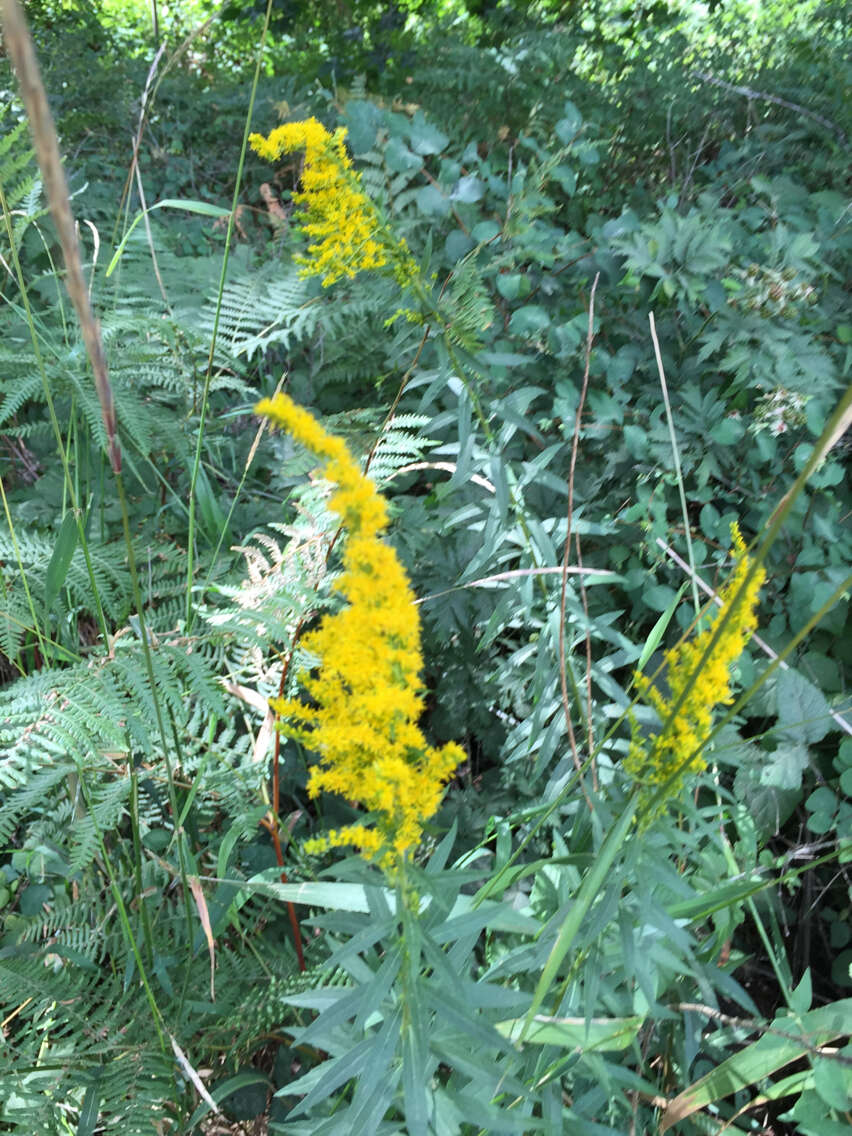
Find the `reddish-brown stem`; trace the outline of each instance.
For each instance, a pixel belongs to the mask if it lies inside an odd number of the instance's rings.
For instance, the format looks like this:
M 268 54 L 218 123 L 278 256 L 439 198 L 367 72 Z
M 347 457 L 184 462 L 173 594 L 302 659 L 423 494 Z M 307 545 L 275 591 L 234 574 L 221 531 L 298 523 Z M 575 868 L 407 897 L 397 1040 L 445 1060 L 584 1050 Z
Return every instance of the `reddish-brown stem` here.
M 271 835 L 278 865 L 281 869 L 281 883 L 287 883 L 288 879 L 284 866 L 284 860 L 280 837 L 279 807 L 280 803 L 280 733 L 276 728 L 275 734 L 272 778 L 272 799 L 270 816 L 261 822 Z M 292 644 L 285 660 L 279 685 L 278 697 L 283 698 L 290 666 L 307 617 L 303 616 L 298 622 L 294 631 Z M 301 931 L 294 905 L 288 901 L 287 905 L 300 971 L 304 971 L 305 967 Z M 393 404 L 384 423 L 385 428 L 392 418 L 410 376 L 424 347 L 429 331 L 428 325 L 424 332 L 413 362 L 404 376 Z M 327 562 L 342 530 L 342 525 L 335 532 L 326 555 Z M 365 475 L 374 457 L 378 443 L 378 439 L 367 457 L 364 471 Z
M 577 566 L 581 571 L 578 577 L 578 581 L 582 604 L 584 611 L 586 626 L 585 637 L 586 659 L 587 730 L 589 761 L 594 791 L 599 790 L 596 768 L 594 761 L 594 742 L 592 708 L 592 659 L 590 626 L 588 602 L 582 571 L 583 566 L 582 561 L 580 535 L 575 532 L 575 541 L 577 557 Z
M 288 878 L 284 865 L 284 860 L 280 837 L 279 807 L 280 803 L 280 733 L 277 729 L 275 733 L 272 778 L 272 803 L 270 823 L 266 826 L 271 835 L 278 865 L 281 869 L 281 883 L 288 883 Z M 287 907 L 300 971 L 306 971 L 300 925 L 293 903 L 288 900 Z M 283 697 L 289 669 L 302 628 L 305 621 L 304 616 L 296 626 L 291 647 L 284 664 L 280 681 L 278 696 Z
M 568 485 L 568 505 L 566 521 L 566 531 L 562 567 L 562 582 L 560 603 L 558 648 L 559 652 L 559 666 L 562 701 L 571 751 L 581 790 L 591 813 L 593 807 L 582 776 L 582 768 L 571 717 L 571 709 L 567 683 L 566 649 L 565 636 L 567 585 L 572 530 L 575 472 L 583 410 L 588 388 L 591 352 L 594 334 L 594 301 L 600 273 L 596 273 L 590 293 L 588 327 L 583 380 L 577 409 L 572 443 Z

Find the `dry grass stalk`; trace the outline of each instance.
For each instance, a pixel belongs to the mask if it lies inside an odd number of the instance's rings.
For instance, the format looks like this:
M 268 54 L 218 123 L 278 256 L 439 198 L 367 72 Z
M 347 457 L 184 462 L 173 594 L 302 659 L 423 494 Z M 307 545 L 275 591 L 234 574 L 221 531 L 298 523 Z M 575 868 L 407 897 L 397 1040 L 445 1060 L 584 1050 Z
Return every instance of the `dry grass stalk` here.
M 107 439 L 110 464 L 115 473 L 121 472 L 121 454 L 112 392 L 98 323 L 93 314 L 83 273 L 76 231 L 55 127 L 49 107 L 32 41 L 20 3 L 16 0 L 2 0 L 4 43 L 17 75 L 21 94 L 28 116 L 47 197 L 58 235 L 66 268 L 66 287 L 76 312 L 92 369 Z

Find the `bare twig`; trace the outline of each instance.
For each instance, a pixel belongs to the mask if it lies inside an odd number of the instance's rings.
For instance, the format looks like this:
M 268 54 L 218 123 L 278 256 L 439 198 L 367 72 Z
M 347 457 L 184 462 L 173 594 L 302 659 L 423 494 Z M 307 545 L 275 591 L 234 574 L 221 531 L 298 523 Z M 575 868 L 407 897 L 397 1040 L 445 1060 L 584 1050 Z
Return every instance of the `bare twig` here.
M 667 109 L 666 118 L 666 139 L 670 157 L 670 180 L 673 187 L 676 181 L 676 151 L 671 136 L 671 123 L 673 104 L 670 102 Z
M 688 188 L 692 180 L 706 142 L 710 130 L 709 125 L 704 129 L 702 137 L 698 145 L 678 196 L 678 205 L 684 202 Z
M 459 584 L 447 589 L 414 599 L 415 606 L 469 588 L 483 587 L 506 580 L 558 574 L 561 578 L 566 573 L 582 577 L 587 576 L 606 577 L 612 579 L 617 578 L 615 573 L 605 569 L 560 566 L 558 567 L 541 567 L 509 570 Z
M 168 1034 L 176 1058 L 179 1065 L 203 1100 L 214 1112 L 220 1116 L 224 1115 L 206 1088 L 199 1074 L 193 1066 L 173 1036 Z
M 166 305 L 170 307 L 164 285 L 159 270 L 153 238 L 151 231 L 144 191 L 138 164 L 138 157 L 147 116 L 151 89 L 158 66 L 165 50 L 165 43 L 161 43 L 150 66 L 140 101 L 139 119 L 136 132 L 133 138 L 131 163 L 122 195 L 122 206 L 127 199 L 132 181 L 136 180 L 148 243 L 151 254 L 153 267 L 160 291 Z
M 852 1057 L 848 1057 L 834 1049 L 811 1044 L 801 1034 L 776 1028 L 758 1019 L 729 1016 L 710 1006 L 698 1003 L 674 1003 L 669 1008 L 678 1012 L 694 1012 L 718 1021 L 722 1024 L 761 1032 L 795 1042 L 808 1052 L 816 1056 L 828 1057 L 845 1066 L 852 1067 Z
M 571 717 L 571 709 L 568 695 L 567 672 L 565 653 L 565 630 L 568 572 L 573 511 L 575 472 L 582 415 L 588 387 L 591 351 L 594 334 L 594 301 L 600 273 L 596 273 L 591 289 L 583 382 L 575 420 L 570 463 L 568 487 L 568 505 L 566 523 L 566 533 L 563 556 L 558 639 L 559 665 L 562 701 L 573 760 L 583 794 L 591 812 L 592 806 L 582 777 L 581 764 Z
M 577 560 L 579 589 L 586 622 L 585 635 L 586 663 L 587 730 L 587 738 L 589 757 L 589 761 L 592 777 L 593 787 L 597 792 L 598 786 L 596 768 L 594 761 L 594 740 L 592 706 L 592 672 L 591 635 L 587 595 L 583 575 L 580 535 L 576 532 L 575 541 Z
M 424 462 L 410 463 L 401 467 L 393 472 L 387 479 L 388 480 L 411 472 L 430 469 L 447 472 L 454 474 L 457 468 L 457 464 L 452 462 Z M 468 477 L 471 483 L 476 484 L 492 493 L 496 492 L 494 485 L 487 479 L 480 475 L 473 473 Z
M 171 314 L 171 308 L 159 268 L 153 236 L 150 224 L 149 214 L 140 172 L 136 158 L 136 153 L 134 153 L 133 163 L 145 231 L 151 256 L 153 270 L 164 302 Z
M 707 72 L 695 71 L 691 73 L 697 78 L 752 100 L 768 101 L 811 119 L 835 133 L 844 144 L 848 144 L 848 140 L 844 131 L 832 121 L 801 105 L 772 94 L 757 91 L 749 87 L 735 85 L 715 77 Z

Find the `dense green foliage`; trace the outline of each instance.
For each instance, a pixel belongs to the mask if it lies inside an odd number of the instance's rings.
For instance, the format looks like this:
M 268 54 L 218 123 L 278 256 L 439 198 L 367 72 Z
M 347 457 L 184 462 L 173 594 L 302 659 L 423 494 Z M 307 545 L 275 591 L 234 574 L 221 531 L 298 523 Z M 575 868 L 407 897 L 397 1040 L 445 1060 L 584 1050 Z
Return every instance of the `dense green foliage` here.
M 852 1104 L 851 755 L 848 442 L 840 438 L 814 470 L 808 464 L 850 382 L 849 68 L 840 3 L 613 4 L 370 4 L 279 5 L 261 49 L 265 5 L 234 0 L 203 33 L 186 38 L 214 9 L 200 1 L 155 28 L 164 50 L 157 62 L 149 7 L 37 1 L 28 7 L 66 163 L 85 269 L 109 362 L 123 456 L 134 577 L 101 414 L 13 77 L 3 60 L 0 161 L 3 196 L 0 403 L 0 1046 L 0 1132 L 203 1132 L 211 1094 L 232 1121 L 266 1115 L 271 1133 L 647 1133 L 676 1122 L 680 1133 L 773 1129 L 825 1136 L 847 1130 Z M 312 755 L 290 740 L 276 746 L 267 699 L 295 695 L 301 633 L 334 602 L 338 525 L 310 454 L 261 428 L 252 406 L 283 386 L 362 456 L 392 508 L 392 538 L 421 601 L 430 743 L 462 742 L 468 757 L 410 870 L 419 914 L 363 860 L 305 854 L 305 839 L 358 818 L 355 802 L 306 796 Z M 686 562 L 714 589 L 728 576 L 732 520 L 766 560 L 759 636 L 789 664 L 774 670 L 753 642 L 733 676 L 741 699 L 712 736 L 707 771 L 650 824 L 631 824 L 637 798 L 621 766 L 633 732 L 653 736 L 660 723 L 635 697 L 634 668 L 658 678 L 663 654 L 697 619 Z M 315 115 L 330 130 L 342 125 L 363 187 L 419 262 L 423 287 L 416 295 L 375 271 L 326 287 L 297 271 L 305 243 L 291 210 L 300 161 L 240 159 L 256 55 L 262 50 L 251 129 Z M 300 917 L 307 969 L 300 971 L 288 902 Z M 761 543 L 785 502 L 790 505 L 778 540 Z M 667 389 L 662 391 L 648 315 L 653 312 Z M 573 573 L 561 596 L 565 540 Z M 275 852 L 279 823 L 288 883 Z

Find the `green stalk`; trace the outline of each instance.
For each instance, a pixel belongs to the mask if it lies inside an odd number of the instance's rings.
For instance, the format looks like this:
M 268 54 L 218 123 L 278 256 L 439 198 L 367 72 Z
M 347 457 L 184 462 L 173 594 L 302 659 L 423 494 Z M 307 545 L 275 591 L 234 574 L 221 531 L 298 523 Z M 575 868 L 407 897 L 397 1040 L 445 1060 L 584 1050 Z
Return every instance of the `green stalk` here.
M 266 12 L 258 50 L 232 200 L 232 208 L 229 216 L 206 372 L 203 387 L 196 445 L 189 490 L 189 506 L 185 611 L 185 633 L 190 635 L 194 616 L 192 601 L 192 585 L 194 565 L 196 486 L 201 460 L 204 431 L 208 409 L 216 340 L 218 333 L 224 288 L 229 258 L 231 241 L 236 213 L 256 94 L 270 19 L 273 0 L 267 0 Z
M 129 918 L 127 910 L 105 842 L 87 786 L 83 769 L 79 768 L 79 782 L 95 831 L 97 841 L 109 879 L 110 887 L 125 937 L 135 959 L 152 1016 L 161 1051 L 165 1057 L 167 1052 L 161 1012 L 154 996 Z
M 139 796 L 138 773 L 132 755 L 130 740 L 128 737 L 128 758 L 130 769 L 131 792 L 130 801 L 130 815 L 133 845 L 133 864 L 136 896 L 141 897 L 143 892 L 141 840 L 139 813 Z M 153 966 L 154 952 L 150 916 L 147 903 L 140 903 L 142 924 L 146 950 L 146 958 L 149 966 Z
M 471 401 L 471 405 L 483 431 L 487 443 L 496 451 L 496 437 L 481 406 L 476 390 L 468 378 L 464 366 L 459 358 L 450 337 L 451 322 L 434 302 L 419 273 L 412 283 L 412 290 L 431 320 L 441 327 L 444 345 L 448 356 Z M 517 483 L 511 470 L 507 469 L 507 483 L 510 497 L 534 567 L 541 567 L 535 555 L 533 543 L 523 508 L 523 503 L 518 494 Z M 586 728 L 587 738 L 590 725 L 583 716 L 581 695 L 570 658 L 566 656 L 564 660 L 566 676 L 573 701 Z M 536 580 L 546 606 L 548 596 L 546 584 L 542 576 L 537 576 Z
M 127 551 L 129 572 L 135 606 L 138 618 L 145 670 L 150 686 L 164 762 L 166 766 L 168 790 L 171 810 L 176 830 L 180 876 L 184 894 L 184 902 L 188 904 L 189 885 L 184 853 L 183 841 L 177 831 L 179 813 L 174 778 L 174 774 L 160 699 L 158 695 L 148 632 L 129 522 L 129 513 L 122 475 L 119 470 L 114 476 L 121 510 L 123 532 Z M 177 733 L 173 731 L 175 750 L 179 760 L 181 755 L 180 742 Z M 190 932 L 188 947 L 191 951 L 192 936 Z
M 538 981 L 517 1044 L 522 1044 L 537 1012 L 541 1006 L 593 902 L 603 887 L 614 862 L 629 833 L 638 805 L 638 797 L 635 793 L 628 801 L 624 811 L 610 830 L 596 854 L 594 862 L 584 877 L 576 894 Z
M 596 856 L 594 863 L 583 879 L 568 915 L 565 919 L 535 989 L 519 1041 L 523 1040 L 580 928 L 582 922 L 599 892 L 629 832 L 638 810 L 638 796 L 634 794 L 616 823 L 610 830 Z M 827 425 L 807 463 L 777 510 L 744 580 L 727 611 L 734 611 L 737 603 L 742 601 L 750 579 L 765 559 L 795 500 L 813 471 L 837 439 L 852 407 L 852 386 L 850 386 Z M 738 703 L 742 705 L 777 666 L 852 583 L 851 577 L 845 580 L 823 607 L 801 631 Z M 642 811 L 645 815 L 664 798 L 667 787 L 696 755 L 692 755 L 674 773 Z M 721 635 L 724 625 L 722 619 L 695 670 L 693 684 Z M 480 890 L 477 899 L 481 901 L 493 888 L 493 881 Z M 687 690 L 673 708 L 669 720 L 673 719 L 685 699 Z M 548 816 L 565 792 L 564 788 L 544 815 Z M 766 934 L 758 920 L 758 931 Z
M 672 451 L 674 468 L 679 494 L 683 519 L 688 562 L 691 570 L 690 575 L 694 608 L 697 617 L 701 607 L 696 579 L 695 565 L 684 482 L 679 455 L 679 451 L 668 391 L 656 329 L 653 311 L 648 313 L 655 354 L 662 391 Z
M 811 475 L 843 432 L 852 411 L 852 384 L 850 384 L 800 473 L 774 513 L 765 535 L 750 563 L 742 582 L 723 616 L 717 623 L 705 649 L 683 690 L 671 709 L 663 725 L 659 738 L 663 738 L 698 680 L 705 665 L 725 631 L 727 622 L 742 603 L 752 579 L 765 560 L 780 532 L 792 507 Z M 674 769 L 641 811 L 640 817 L 648 816 L 666 799 L 672 785 L 706 744 L 708 739 L 704 739 L 694 752 Z M 773 666 L 766 669 L 769 674 L 778 665 L 777 660 Z
M 757 691 L 786 660 L 827 613 L 852 586 L 852 573 L 838 585 L 838 586 L 817 612 L 806 623 L 748 689 L 734 703 L 725 715 L 721 717 L 703 743 L 688 759 L 690 763 L 739 712 Z M 523 841 L 497 875 L 479 890 L 474 901 L 475 906 L 497 890 L 501 879 L 508 872 L 523 850 L 562 802 L 574 789 L 577 778 L 576 773 L 566 784 L 556 797 L 544 807 L 541 816 L 526 834 Z M 627 710 L 613 724 L 595 749 L 595 755 L 599 752 L 627 717 Z M 845 398 L 823 435 L 828 435 L 833 425 L 842 420 L 843 411 L 848 402 Z
M 108 631 L 92 563 L 81 511 L 78 504 L 66 448 L 59 424 L 42 354 L 35 322 L 12 228 L 10 211 L 2 185 L 0 185 L 0 200 L 17 280 L 22 299 L 51 424 L 63 471 L 64 484 L 67 490 L 77 525 L 79 542 L 83 553 L 104 645 L 108 645 Z

